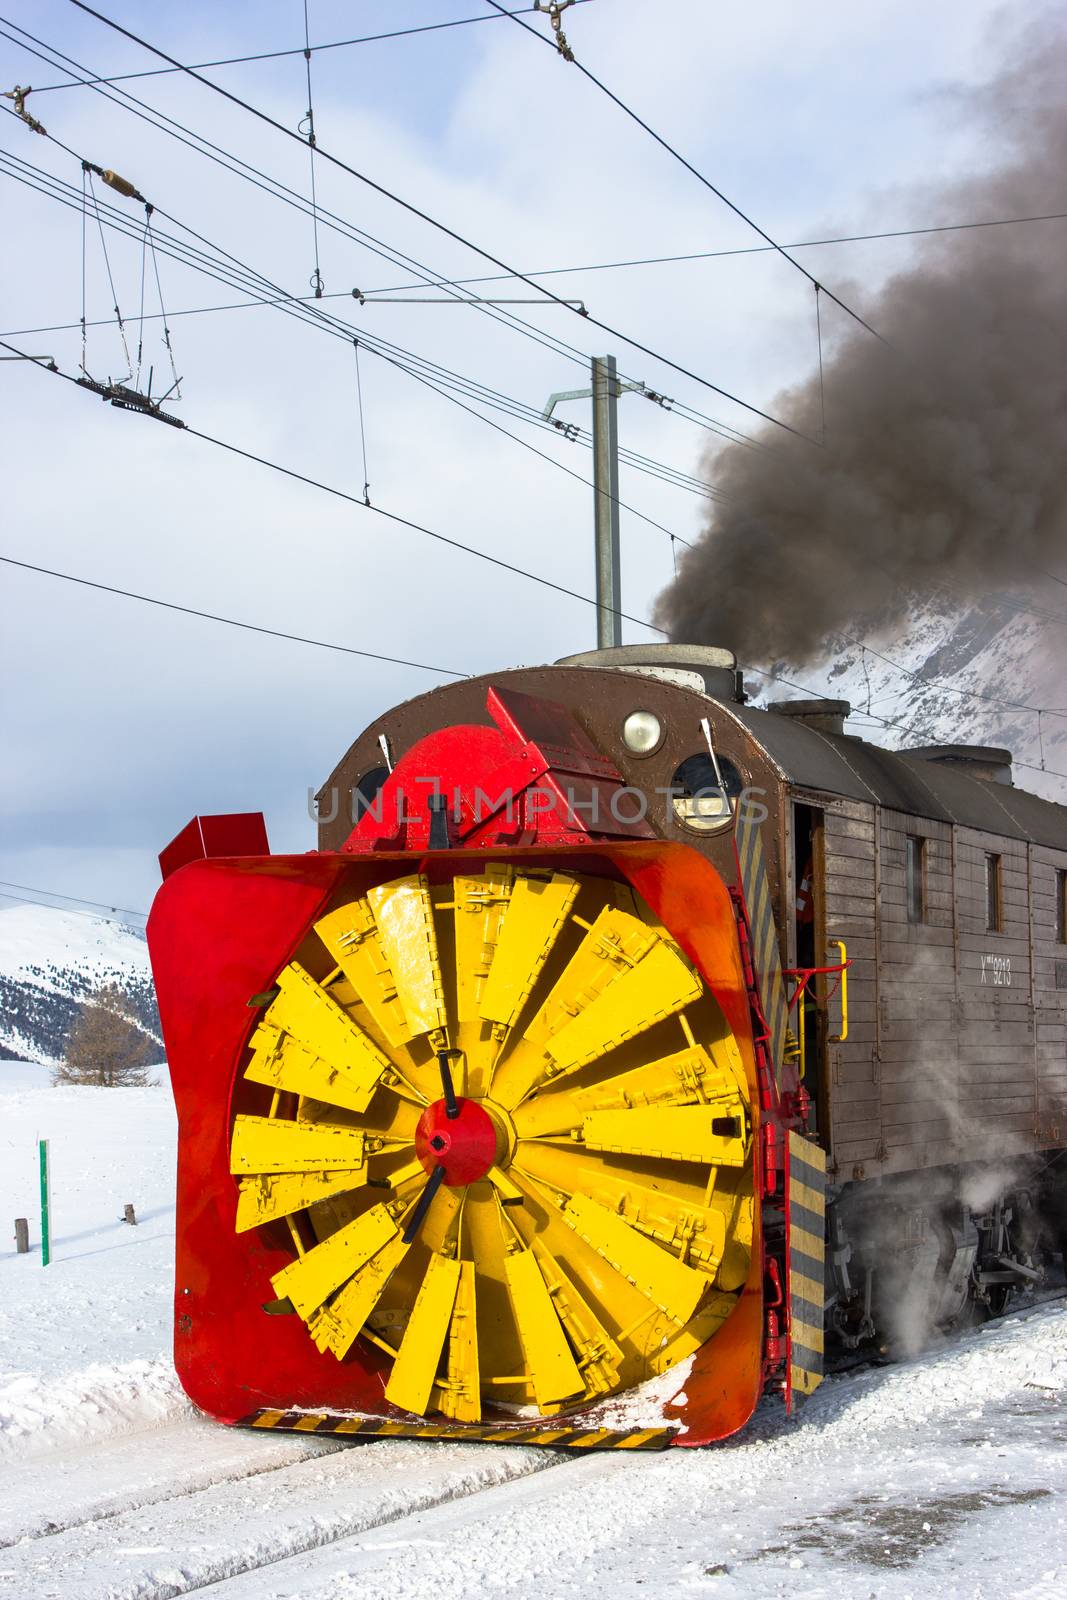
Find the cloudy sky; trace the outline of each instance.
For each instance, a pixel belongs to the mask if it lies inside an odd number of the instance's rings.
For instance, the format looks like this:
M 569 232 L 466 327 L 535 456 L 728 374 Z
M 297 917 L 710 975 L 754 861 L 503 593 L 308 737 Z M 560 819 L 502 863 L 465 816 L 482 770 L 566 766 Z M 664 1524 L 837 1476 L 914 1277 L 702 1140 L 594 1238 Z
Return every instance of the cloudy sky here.
M 544 281 L 613 327 L 762 410 L 810 370 L 816 354 L 812 286 L 773 253 L 593 272 L 593 263 L 739 248 L 760 241 L 572 68 L 505 18 L 312 54 L 318 143 L 504 261 L 527 272 L 576 267 Z M 195 812 L 264 809 L 274 849 L 311 847 L 305 797 L 374 714 L 442 680 L 431 674 L 241 632 L 4 566 L 2 879 L 145 908 L 158 882 L 155 853 Z M 0 364 L 4 506 L 0 555 L 266 626 L 465 672 L 551 659 L 595 642 L 592 608 L 19 365 Z M 936 215 L 935 187 L 995 159 L 953 112 L 959 90 L 995 72 L 1000 8 L 970 0 L 722 6 L 696 0 L 592 0 L 567 11 L 565 29 L 578 56 L 781 242 L 969 219 Z M 367 352 L 360 363 L 370 496 L 374 503 L 587 595 L 592 594 L 591 489 Z M 183 391 L 175 411 L 194 427 L 358 495 L 364 482 L 352 344 L 270 307 L 178 316 L 245 297 L 161 255 L 159 266 Z M 736 429 L 754 425 L 752 414 L 558 307 L 513 306 L 520 329 L 458 305 L 360 305 L 348 294 L 418 282 L 362 244 L 322 225 L 318 249 L 329 314 L 538 409 L 552 391 L 582 386 L 589 354 L 615 353 L 623 372 Z M 86 86 L 35 92 L 68 76 L 0 37 L 2 86 L 33 84 L 30 110 L 74 153 L 125 175 L 153 204 L 292 295 L 306 294 L 314 263 L 311 221 Z M 82 352 L 79 331 L 21 332 L 79 322 L 82 275 L 81 217 L 3 173 L 2 334 L 76 373 Z M 168 7 L 104 0 L 107 13 L 185 63 L 303 46 L 303 9 L 295 0 Z M 129 81 L 123 89 L 303 195 L 308 191 L 308 151 L 182 74 Z M 340 218 L 447 279 L 492 272 L 483 259 L 320 159 L 317 199 Z M 9 19 L 92 75 L 142 71 L 160 63 L 65 0 L 11 0 Z M 309 0 L 312 44 L 488 12 L 483 0 L 394 0 L 387 6 Z M 908 240 L 805 249 L 804 264 L 858 308 L 923 246 Z M 633 395 L 620 401 L 620 442 L 689 475 L 698 471 L 708 432 Z M 307 108 L 300 54 L 211 71 L 212 78 L 294 128 Z M 668 535 L 623 513 L 624 609 L 641 619 L 673 569 Z M 706 502 L 687 490 L 624 468 L 621 499 L 685 539 L 699 530 Z M 4 115 L 0 150 L 81 189 L 79 161 Z M 110 236 L 108 254 L 123 317 L 136 320 L 141 290 L 141 245 Z M 492 418 L 583 478 L 592 472 L 588 450 L 493 411 Z M 97 379 L 125 375 L 115 323 L 89 329 L 86 366 Z M 87 317 L 107 318 L 112 304 L 98 235 L 86 239 Z M 167 369 L 157 321 L 144 323 L 144 366 Z M 143 208 L 99 189 L 139 225 Z M 586 424 L 585 402 L 560 413 Z M 627 639 L 657 637 L 628 622 Z

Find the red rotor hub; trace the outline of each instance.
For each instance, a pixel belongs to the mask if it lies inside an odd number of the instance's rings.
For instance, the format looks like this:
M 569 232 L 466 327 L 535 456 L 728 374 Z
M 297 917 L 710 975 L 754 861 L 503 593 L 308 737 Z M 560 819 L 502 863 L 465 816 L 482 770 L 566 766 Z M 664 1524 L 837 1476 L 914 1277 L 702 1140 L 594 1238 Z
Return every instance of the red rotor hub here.
M 450 1118 L 445 1100 L 436 1101 L 427 1107 L 420 1118 L 415 1133 L 415 1152 L 428 1174 L 438 1168 L 444 1168 L 444 1183 L 450 1187 L 461 1187 L 483 1178 L 497 1160 L 497 1131 L 490 1116 L 478 1102 L 459 1097 L 456 1103 L 456 1114 Z

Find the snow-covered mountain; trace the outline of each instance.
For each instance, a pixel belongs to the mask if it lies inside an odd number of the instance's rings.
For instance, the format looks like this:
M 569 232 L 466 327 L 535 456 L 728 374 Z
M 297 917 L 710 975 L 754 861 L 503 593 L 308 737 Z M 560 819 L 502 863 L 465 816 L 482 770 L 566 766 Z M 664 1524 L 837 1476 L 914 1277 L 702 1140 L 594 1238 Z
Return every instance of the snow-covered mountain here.
M 1061 803 L 1067 802 L 1067 596 L 1050 595 L 1028 606 L 1016 595 L 993 594 L 972 605 L 941 595 L 935 605 L 917 602 L 904 622 L 878 631 L 860 625 L 869 647 L 853 644 L 848 637 L 828 641 L 826 658 L 819 666 L 793 667 L 784 662 L 772 668 L 776 675 L 832 697 L 850 700 L 854 711 L 846 730 L 875 743 L 897 748 L 936 743 L 969 743 L 1006 747 L 1014 756 L 1016 785 Z M 796 689 L 753 678 L 748 687 L 762 702 L 796 695 Z
M 159 1023 L 146 943 L 141 933 L 123 924 L 70 911 L 22 904 L 0 909 L 0 1060 L 20 1060 L 51 1064 L 61 1059 L 66 1035 L 88 995 L 103 985 L 116 984 L 125 993 L 130 1014 L 154 1039 L 159 1040 Z

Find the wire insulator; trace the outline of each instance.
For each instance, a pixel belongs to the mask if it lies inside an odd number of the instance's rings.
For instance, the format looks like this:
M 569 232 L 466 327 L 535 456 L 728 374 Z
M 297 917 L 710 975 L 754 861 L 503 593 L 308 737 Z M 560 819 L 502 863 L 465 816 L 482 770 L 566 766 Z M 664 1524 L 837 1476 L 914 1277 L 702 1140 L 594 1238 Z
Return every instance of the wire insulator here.
M 142 203 L 146 203 L 144 198 L 133 184 L 119 174 L 109 169 L 105 169 L 100 174 L 103 182 L 116 191 L 128 198 L 136 199 Z

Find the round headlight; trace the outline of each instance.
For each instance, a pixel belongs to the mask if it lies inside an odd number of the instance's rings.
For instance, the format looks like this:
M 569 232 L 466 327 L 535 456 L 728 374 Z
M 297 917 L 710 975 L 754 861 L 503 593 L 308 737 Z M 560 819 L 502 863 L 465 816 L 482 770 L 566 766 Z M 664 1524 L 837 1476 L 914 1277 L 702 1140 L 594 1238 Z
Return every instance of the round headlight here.
M 647 755 L 653 753 L 661 744 L 663 737 L 663 727 L 659 719 L 654 713 L 643 710 L 631 712 L 625 719 L 622 731 L 624 743 L 629 751 L 636 755 Z

